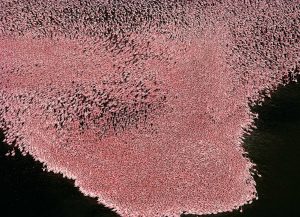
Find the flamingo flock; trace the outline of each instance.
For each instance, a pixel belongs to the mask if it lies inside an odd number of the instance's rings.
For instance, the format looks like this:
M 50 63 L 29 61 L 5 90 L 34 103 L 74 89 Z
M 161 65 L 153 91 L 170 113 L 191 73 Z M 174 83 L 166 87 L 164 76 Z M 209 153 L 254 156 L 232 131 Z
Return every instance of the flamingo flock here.
M 200 214 L 212 214 L 234 210 L 258 198 L 254 179 L 255 165 L 244 150 L 243 138 L 254 128 L 254 120 L 258 116 L 251 112 L 250 106 L 260 103 L 280 86 L 296 80 L 300 64 L 300 1 L 236 0 L 144 0 L 138 1 L 114 0 L 46 0 L 1 0 L 0 5 L 0 127 L 5 133 L 5 142 L 19 148 L 24 155 L 29 154 L 44 164 L 46 170 L 56 172 L 75 180 L 75 184 L 85 195 L 96 197 L 100 203 L 112 209 L 121 216 L 130 217 L 179 216 L 183 213 Z

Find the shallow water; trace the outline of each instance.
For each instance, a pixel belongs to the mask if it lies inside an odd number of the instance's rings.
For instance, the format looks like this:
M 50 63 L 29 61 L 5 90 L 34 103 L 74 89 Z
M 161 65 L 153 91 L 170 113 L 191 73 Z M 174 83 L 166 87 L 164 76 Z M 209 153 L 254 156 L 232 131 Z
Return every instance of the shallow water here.
M 250 205 L 243 207 L 243 212 L 237 211 L 233 213 L 227 213 L 213 216 L 226 217 L 295 217 L 300 216 L 298 208 L 300 189 L 299 185 L 300 179 L 300 84 L 291 84 L 274 93 L 271 100 L 267 100 L 262 107 L 256 107 L 252 109 L 259 113 L 259 118 L 256 123 L 258 129 L 245 139 L 245 147 L 249 153 L 249 157 L 257 164 L 258 171 L 263 176 L 260 178 L 256 177 L 259 200 Z M 36 162 L 29 156 L 23 157 L 16 149 L 16 156 L 12 157 L 6 157 L 5 154 L 11 147 L 2 142 L 0 146 L 0 208 L 1 216 L 6 217 L 15 217 L 19 216 L 28 217 L 107 217 L 119 216 L 112 211 L 96 203 L 96 200 L 84 196 L 73 186 L 73 182 L 59 175 L 42 171 L 42 164 Z M 3 134 L 0 139 L 3 140 Z

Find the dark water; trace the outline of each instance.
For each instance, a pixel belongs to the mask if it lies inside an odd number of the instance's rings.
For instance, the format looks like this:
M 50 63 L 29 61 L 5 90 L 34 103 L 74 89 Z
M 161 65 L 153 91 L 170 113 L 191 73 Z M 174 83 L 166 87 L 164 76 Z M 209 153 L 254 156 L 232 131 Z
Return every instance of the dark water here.
M 260 199 L 252 204 L 244 207 L 242 214 L 238 211 L 214 216 L 223 217 L 300 217 L 300 213 L 297 208 L 300 207 L 300 89 L 300 84 L 293 84 L 282 88 L 273 95 L 272 100 L 267 100 L 262 107 L 253 108 L 253 110 L 258 112 L 260 117 L 257 123 L 258 129 L 245 139 L 245 145 L 250 157 L 257 165 L 262 178 L 256 178 L 258 185 L 257 187 Z M 15 157 L 5 157 L 5 153 L 11 148 L 2 142 L 0 145 L 0 217 L 42 217 L 112 217 L 117 216 L 114 212 L 104 207 L 97 204 L 95 199 L 85 197 L 73 186 L 73 182 L 63 178 L 59 175 L 42 171 L 42 165 L 36 162 L 29 156 L 23 157 L 17 151 Z M 3 141 L 3 134 L 0 140 Z M 195 215 L 185 215 L 190 217 Z

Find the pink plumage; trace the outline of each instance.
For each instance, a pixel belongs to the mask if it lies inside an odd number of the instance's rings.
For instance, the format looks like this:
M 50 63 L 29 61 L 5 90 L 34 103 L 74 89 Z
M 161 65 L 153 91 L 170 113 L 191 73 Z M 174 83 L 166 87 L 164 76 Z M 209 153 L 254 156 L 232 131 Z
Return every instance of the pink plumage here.
M 0 126 L 6 131 L 6 141 L 11 144 L 15 142 L 24 154 L 29 153 L 37 160 L 43 162 L 48 169 L 73 179 L 83 193 L 98 198 L 99 202 L 113 209 L 122 216 L 178 216 L 182 213 L 206 214 L 230 211 L 250 202 L 257 197 L 254 180 L 251 173 L 254 165 L 246 156 L 242 144 L 243 135 L 253 127 L 254 114 L 250 110 L 249 105 L 259 102 L 279 85 L 287 83 L 295 78 L 300 59 L 299 32 L 300 16 L 300 1 L 239 1 L 235 0 L 221 1 L 88 1 L 21 0 L 17 1 L 0 1 Z

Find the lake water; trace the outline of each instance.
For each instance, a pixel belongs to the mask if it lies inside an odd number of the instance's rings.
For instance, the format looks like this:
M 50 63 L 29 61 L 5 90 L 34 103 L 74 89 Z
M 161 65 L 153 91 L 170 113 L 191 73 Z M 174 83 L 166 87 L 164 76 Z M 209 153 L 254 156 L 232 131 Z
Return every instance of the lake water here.
M 243 207 L 243 212 L 238 211 L 234 212 L 207 216 L 230 217 L 299 217 L 300 213 L 298 209 L 300 190 L 300 84 L 291 84 L 286 87 L 282 88 L 274 94 L 271 100 L 267 100 L 262 107 L 256 107 L 252 109 L 260 114 L 257 123 L 257 129 L 249 136 L 245 140 L 245 148 L 249 153 L 249 157 L 258 165 L 257 169 L 262 176 L 261 178 L 256 177 L 259 200 L 250 205 Z M 0 216 L 7 217 L 107 217 L 119 216 L 103 206 L 97 204 L 96 200 L 88 197 L 84 197 L 73 185 L 73 181 L 65 179 L 60 175 L 44 172 L 41 164 L 36 162 L 29 156 L 24 157 L 16 150 L 16 157 L 6 157 L 5 154 L 11 147 L 1 142 L 0 147 Z M 3 141 L 3 133 L 0 140 Z M 192 217 L 196 215 L 184 215 Z

